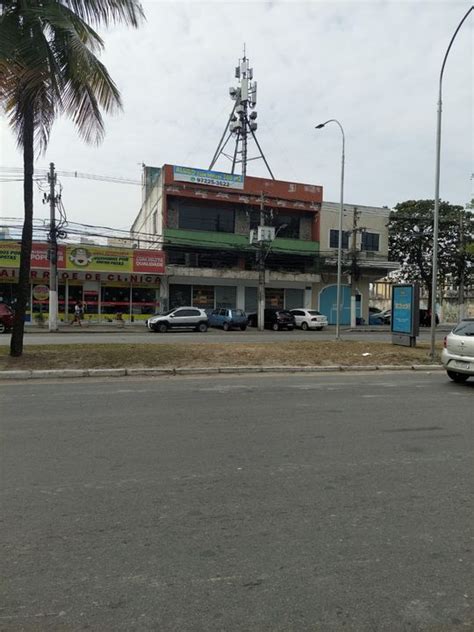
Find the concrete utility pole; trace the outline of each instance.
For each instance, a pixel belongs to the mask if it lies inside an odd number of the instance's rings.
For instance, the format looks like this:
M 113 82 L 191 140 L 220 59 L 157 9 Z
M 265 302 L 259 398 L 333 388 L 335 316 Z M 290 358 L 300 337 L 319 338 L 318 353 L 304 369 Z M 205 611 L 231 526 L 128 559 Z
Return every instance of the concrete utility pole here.
M 350 311 L 351 319 L 351 328 L 356 328 L 356 312 L 357 268 L 357 235 L 359 231 L 358 226 L 359 213 L 357 207 L 354 207 L 353 212 L 353 223 L 351 241 L 351 306 L 350 304 L 351 312 Z
M 57 263 L 57 255 L 58 251 L 57 242 L 57 235 L 55 211 L 57 199 L 55 193 L 56 176 L 54 163 L 50 163 L 50 170 L 48 176 L 50 187 L 49 200 L 50 210 L 49 253 L 50 265 L 49 288 L 49 331 L 58 331 L 58 286 Z
M 460 271 L 458 291 L 459 316 L 459 320 L 462 320 L 465 316 L 465 267 L 466 263 L 465 260 L 465 244 L 464 242 L 465 238 L 464 231 L 464 211 L 460 211 L 460 215 L 459 230 L 460 234 L 459 243 L 459 255 Z
M 257 311 L 258 325 L 258 330 L 263 332 L 264 328 L 265 293 L 265 258 L 264 247 L 265 249 L 263 238 L 260 242 L 259 253 L 259 263 L 258 270 L 259 268 L 258 289 L 258 307 Z M 265 226 L 264 195 L 262 190 L 260 204 L 260 220 L 259 224 L 261 228 Z

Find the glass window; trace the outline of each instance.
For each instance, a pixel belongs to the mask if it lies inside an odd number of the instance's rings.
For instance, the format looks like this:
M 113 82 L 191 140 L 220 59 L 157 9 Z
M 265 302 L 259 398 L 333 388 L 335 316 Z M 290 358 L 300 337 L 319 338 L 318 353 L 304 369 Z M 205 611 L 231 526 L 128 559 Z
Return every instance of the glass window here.
M 362 234 L 361 246 L 361 250 L 366 251 L 379 252 L 379 234 L 376 233 L 372 233 L 365 231 Z
M 304 289 L 285 289 L 285 305 L 286 309 L 291 309 L 301 307 L 304 303 Z
M 174 312 L 174 316 L 177 317 L 186 317 L 199 316 L 200 312 L 198 310 L 190 309 L 181 309 Z
M 134 287 L 132 290 L 132 314 L 153 314 L 157 311 L 156 296 L 156 289 L 148 287 Z
M 179 214 L 178 225 L 180 229 L 198 230 L 205 231 L 234 233 L 235 216 L 234 209 L 229 205 L 224 204 L 200 203 L 181 199 L 178 204 Z
M 284 289 L 266 288 L 265 293 L 265 307 L 270 308 L 278 308 L 282 309 L 284 306 Z
M 461 321 L 455 328 L 453 331 L 454 334 L 462 336 L 474 336 L 474 321 Z
M 130 288 L 128 287 L 102 286 L 101 291 L 101 310 L 102 314 L 119 314 L 129 313 L 130 309 Z
M 69 282 L 68 293 L 68 314 L 74 314 L 74 307 L 77 301 L 83 301 L 83 290 L 82 285 L 74 285 Z
M 236 307 L 237 287 L 228 286 L 216 286 L 215 289 L 216 307 L 225 308 L 231 309 Z
M 99 292 L 96 290 L 92 290 L 88 291 L 84 290 L 83 297 L 84 313 L 91 314 L 98 314 L 99 300 Z
M 215 305 L 214 300 L 214 286 L 193 286 L 192 301 L 193 306 L 198 307 L 202 309 L 214 309 Z
M 267 210 L 265 214 L 265 225 L 272 226 L 278 231 L 277 238 L 300 239 L 300 215 L 296 213 L 281 213 L 277 211 L 273 211 L 270 215 Z M 260 224 L 260 211 L 254 208 L 250 213 L 250 229 L 255 230 Z
M 330 245 L 329 243 L 330 248 L 338 248 L 339 232 L 337 229 L 331 229 L 330 232 Z M 342 231 L 342 249 L 348 249 L 349 245 L 349 239 L 350 231 Z
M 257 287 L 245 287 L 245 312 L 250 313 L 257 311 Z
M 293 315 L 298 316 L 303 316 L 306 314 L 303 311 L 295 309 L 292 310 Z
M 170 310 L 181 306 L 189 306 L 191 303 L 191 285 L 170 285 L 169 290 L 169 304 Z

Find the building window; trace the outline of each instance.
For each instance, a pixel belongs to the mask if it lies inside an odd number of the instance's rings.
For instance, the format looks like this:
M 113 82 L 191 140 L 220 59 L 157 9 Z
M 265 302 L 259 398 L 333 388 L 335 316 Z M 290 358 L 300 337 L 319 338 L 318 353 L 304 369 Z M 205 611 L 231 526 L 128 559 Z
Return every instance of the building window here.
M 169 290 L 169 308 L 172 309 L 182 306 L 187 306 L 191 305 L 191 285 L 170 285 Z
M 224 204 L 220 205 L 200 204 L 185 200 L 179 200 L 179 212 L 178 225 L 180 229 L 195 230 L 214 232 L 219 232 L 234 233 L 235 217 L 235 213 L 234 209 Z
M 201 309 L 214 309 L 214 286 L 193 286 L 193 300 L 192 305 Z
M 265 225 L 273 226 L 278 233 L 277 238 L 296 239 L 300 239 L 300 216 L 296 213 L 292 213 L 284 214 L 277 211 L 270 213 L 266 210 L 265 215 Z M 253 209 L 250 213 L 250 229 L 255 230 L 260 224 L 260 210 Z
M 372 233 L 365 231 L 362 234 L 361 246 L 361 250 L 365 251 L 378 252 L 379 250 L 379 234 L 375 233 Z
M 330 241 L 329 248 L 338 248 L 339 238 L 339 231 L 336 229 L 330 229 Z M 349 245 L 349 239 L 350 231 L 342 231 L 342 249 L 348 249 Z
M 237 289 L 235 286 L 215 286 L 215 292 L 216 308 L 225 308 L 232 309 L 236 307 Z

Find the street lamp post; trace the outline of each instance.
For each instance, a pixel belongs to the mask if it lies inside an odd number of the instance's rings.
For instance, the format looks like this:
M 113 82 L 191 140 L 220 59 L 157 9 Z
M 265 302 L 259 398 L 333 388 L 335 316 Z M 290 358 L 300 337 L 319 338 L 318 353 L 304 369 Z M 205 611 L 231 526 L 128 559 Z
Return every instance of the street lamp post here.
M 441 123 L 442 109 L 442 83 L 445 65 L 452 45 L 462 25 L 474 8 L 474 4 L 469 9 L 464 16 L 453 35 L 445 54 L 440 72 L 437 117 L 436 148 L 435 187 L 434 213 L 433 224 L 433 243 L 432 266 L 432 281 L 431 312 L 431 345 L 430 354 L 432 359 L 435 359 L 436 310 L 437 279 L 438 257 L 438 236 L 439 214 L 439 196 L 440 174 Z
M 341 307 L 341 289 L 342 267 L 342 244 L 343 222 L 344 187 L 345 150 L 345 136 L 343 128 L 340 122 L 335 119 L 331 119 L 316 126 L 315 129 L 321 129 L 331 122 L 335 123 L 339 126 L 342 136 L 342 148 L 341 171 L 340 196 L 339 228 L 338 235 L 338 246 L 337 269 L 337 288 L 336 311 L 336 340 L 340 340 L 340 324 L 341 319 L 340 315 Z

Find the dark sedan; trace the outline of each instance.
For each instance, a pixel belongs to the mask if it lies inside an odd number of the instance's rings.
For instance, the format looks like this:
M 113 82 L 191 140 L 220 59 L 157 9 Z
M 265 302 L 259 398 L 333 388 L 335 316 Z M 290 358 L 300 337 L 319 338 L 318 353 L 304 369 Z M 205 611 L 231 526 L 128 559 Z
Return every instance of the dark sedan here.
M 292 330 L 295 328 L 295 319 L 289 310 L 270 308 L 266 308 L 264 311 L 264 328 L 271 329 L 274 331 L 278 331 L 283 329 Z M 256 312 L 248 315 L 249 326 L 253 327 L 257 327 L 258 323 L 258 317 Z

